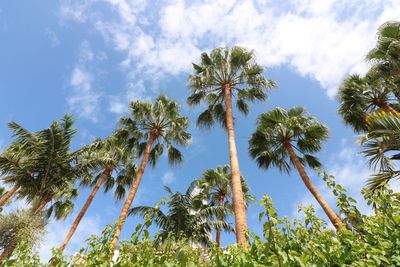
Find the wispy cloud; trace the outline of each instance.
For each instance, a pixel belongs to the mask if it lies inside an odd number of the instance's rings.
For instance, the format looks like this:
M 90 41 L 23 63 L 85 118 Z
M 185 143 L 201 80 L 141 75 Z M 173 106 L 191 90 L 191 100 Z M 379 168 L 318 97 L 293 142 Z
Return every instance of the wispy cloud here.
M 102 16 L 102 10 L 94 5 L 95 1 L 76 2 L 72 1 L 65 2 L 61 8 L 64 19 L 68 17 L 76 21 L 90 23 L 114 49 L 125 54 L 125 58 L 120 64 L 129 71 L 135 69 L 131 77 L 143 79 L 154 79 L 158 76 L 165 74 L 175 75 L 190 70 L 190 62 L 198 60 L 200 52 L 218 46 L 232 45 L 236 44 L 255 49 L 260 63 L 270 67 L 285 64 L 290 66 L 303 76 L 308 76 L 318 81 L 330 97 L 334 96 L 339 82 L 348 72 L 363 71 L 368 67 L 364 61 L 364 54 L 373 47 L 376 28 L 385 21 L 398 18 L 400 7 L 395 0 L 375 1 L 332 1 L 320 1 L 298 0 L 289 4 L 262 0 L 254 1 L 247 0 L 237 1 L 226 0 L 212 1 L 188 1 L 178 0 L 166 2 L 148 2 L 144 1 L 106 0 L 106 5 L 110 6 L 115 16 Z
M 88 41 L 83 41 L 81 44 L 78 62 L 73 69 L 71 75 L 69 82 L 69 87 L 71 88 L 71 92 L 67 99 L 68 106 L 72 111 L 80 117 L 86 118 L 94 123 L 98 121 L 98 117 L 99 101 L 102 94 L 98 91 L 93 89 L 93 85 L 95 78 L 95 74 L 89 70 L 89 65 L 94 59 L 94 54 L 92 50 Z
M 6 18 L 5 20 L 3 9 L 0 8 L 0 31 L 6 32 L 8 29 L 8 24 Z
M 167 173 L 166 171 L 162 177 L 162 181 L 163 185 L 168 185 L 172 183 L 176 180 L 176 178 L 173 172 L 171 171 L 167 171 Z
M 128 82 L 126 92 L 118 96 L 111 96 L 109 102 L 109 111 L 116 114 L 121 114 L 127 111 L 129 101 L 149 101 L 151 100 L 151 96 L 149 94 L 144 85 L 144 81 L 143 80 L 139 80 L 134 82 Z
M 46 28 L 45 31 L 45 35 L 49 38 L 51 46 L 53 47 L 57 47 L 60 43 L 60 41 L 55 32 L 49 28 Z

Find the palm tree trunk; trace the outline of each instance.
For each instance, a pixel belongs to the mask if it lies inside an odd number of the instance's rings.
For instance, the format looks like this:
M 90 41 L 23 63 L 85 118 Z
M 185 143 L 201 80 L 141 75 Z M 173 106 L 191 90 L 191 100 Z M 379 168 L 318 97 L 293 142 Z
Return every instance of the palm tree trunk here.
M 34 214 L 38 214 L 46 205 L 49 201 L 50 202 L 53 196 L 52 194 L 49 194 L 36 208 L 34 212 Z
M 216 229 L 216 242 L 218 247 L 222 246 L 221 245 L 221 231 L 220 229 Z M 222 210 L 223 207 L 224 195 L 220 194 L 219 197 L 218 207 Z M 219 217 L 221 218 L 217 218 L 221 221 L 222 221 L 222 219 L 220 215 Z
M 247 225 L 246 211 L 242 188 L 238 158 L 235 140 L 233 117 L 232 105 L 231 88 L 229 85 L 225 85 L 223 88 L 225 96 L 226 120 L 229 147 L 230 163 L 232 179 L 233 205 L 234 209 L 235 221 L 235 226 L 236 240 L 238 244 L 244 248 L 248 248 L 249 246 L 246 236 L 248 228 Z
M 124 224 L 130 207 L 134 199 L 140 183 L 148 161 L 150 154 L 152 146 L 158 135 L 154 132 L 152 132 L 148 141 L 145 148 L 141 164 L 136 174 L 136 176 L 124 205 L 120 214 L 120 215 L 112 242 L 111 243 L 111 249 L 115 248 L 118 240 L 121 233 L 122 228 Z
M 299 173 L 299 174 L 303 181 L 306 186 L 315 198 L 322 208 L 336 229 L 337 229 L 341 228 L 343 224 L 341 220 L 337 214 L 336 214 L 323 197 L 319 192 L 317 188 L 312 183 L 299 159 L 293 149 L 292 145 L 288 142 L 284 144 L 290 156 L 291 160 L 295 166 Z
M 59 249 L 61 253 L 65 248 L 68 243 L 75 232 L 79 224 L 93 200 L 93 199 L 104 182 L 109 176 L 112 171 L 112 169 L 110 168 L 106 168 L 99 179 L 96 184 L 84 205 L 74 221 L 71 228 L 68 233 Z
M 399 115 L 399 112 L 395 109 L 389 104 L 386 102 L 382 102 L 384 103 L 379 104 L 379 107 L 387 111 L 392 113 L 394 115 Z
M 0 207 L 4 205 L 7 200 L 20 188 L 20 185 L 16 184 L 11 190 L 7 192 L 7 194 L 2 197 L 0 201 Z

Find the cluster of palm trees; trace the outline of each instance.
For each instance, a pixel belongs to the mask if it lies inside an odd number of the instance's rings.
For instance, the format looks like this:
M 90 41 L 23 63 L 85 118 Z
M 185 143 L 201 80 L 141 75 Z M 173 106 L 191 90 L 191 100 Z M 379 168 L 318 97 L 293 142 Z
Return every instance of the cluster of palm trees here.
M 356 133 L 362 134 L 360 141 L 363 153 L 369 160 L 370 164 L 373 169 L 377 170 L 377 174 L 372 177 L 369 181 L 369 189 L 372 191 L 387 185 L 390 180 L 399 176 L 399 172 L 396 168 L 394 161 L 400 159 L 399 151 L 400 147 L 399 139 L 400 135 L 400 119 L 399 115 L 400 107 L 399 103 L 400 99 L 400 22 L 396 21 L 391 21 L 382 25 L 378 30 L 376 47 L 369 52 L 366 57 L 367 61 L 371 63 L 371 67 L 364 76 L 357 74 L 351 74 L 344 80 L 339 89 L 339 98 L 340 104 L 339 113 L 343 118 L 346 124 L 350 125 Z
M 207 107 L 197 118 L 198 127 L 211 127 L 217 122 L 225 129 L 228 137 L 229 164 L 205 171 L 202 177 L 194 181 L 184 194 L 166 189 L 170 196 L 153 207 L 131 207 L 148 164 L 155 166 L 160 156 L 165 152 L 170 165 L 182 164 L 183 158 L 179 148 L 189 146 L 191 136 L 188 132 L 189 120 L 181 114 L 178 103 L 161 94 L 153 103 L 137 101 L 130 103 L 128 116 L 121 118 L 117 127 L 111 136 L 103 140 L 99 139 L 74 151 L 69 147 L 76 131 L 73 127 L 73 119 L 69 116 L 52 123 L 49 128 L 35 132 L 30 132 L 14 122 L 8 123 L 14 138 L 12 142 L 0 155 L 0 172 L 3 183 L 12 188 L 0 200 L 0 207 L 12 199 L 24 199 L 29 205 L 31 213 L 48 217 L 53 216 L 57 219 L 65 218 L 73 208 L 73 199 L 77 194 L 78 186 L 91 186 L 92 191 L 60 247 L 60 253 L 66 247 L 98 191 L 102 186 L 106 192 L 112 190 L 119 201 L 125 199 L 110 246 L 115 248 L 128 215 L 140 215 L 154 222 L 160 228 L 159 241 L 171 235 L 178 239 L 183 235 L 187 238 L 196 237 L 192 240 L 209 246 L 211 229 L 216 231 L 216 243 L 220 245 L 221 230 L 235 232 L 238 245 L 248 249 L 246 208 L 249 203 L 254 200 L 240 171 L 235 138 L 234 108 L 245 115 L 249 113 L 249 103 L 266 100 L 268 91 L 277 85 L 264 76 L 264 69 L 254 61 L 254 52 L 241 47 L 217 48 L 208 53 L 202 53 L 200 62 L 193 65 L 193 73 L 189 77 L 190 95 L 186 102 L 191 106 L 201 105 Z M 400 43 L 399 22 L 390 22 L 380 27 L 377 47 L 367 54 L 373 65 L 365 77 L 350 75 L 343 83 L 340 89 L 340 113 L 346 122 L 358 132 L 366 133 L 363 142 L 366 155 L 371 157 L 371 162 L 381 164 L 381 173 L 375 177 L 375 182 L 380 179 L 379 185 L 398 174 L 391 163 L 398 155 L 387 156 L 388 152 L 399 150 L 400 122 L 397 110 L 400 93 Z M 297 107 L 287 110 L 278 107 L 259 116 L 256 129 L 249 141 L 249 154 L 263 170 L 273 166 L 284 172 L 288 172 L 294 167 L 307 188 L 318 202 L 336 229 L 340 229 L 343 224 L 340 218 L 329 205 L 308 176 L 305 167 L 317 168 L 322 164 L 315 156 L 328 136 L 328 128 L 306 113 L 305 108 Z M 4 248 L 1 258 L 10 257 L 18 242 L 7 242 L 8 247 Z M 234 215 L 234 228 L 226 222 L 226 216 Z M 164 213 L 161 209 L 162 204 L 167 204 L 168 212 Z M 11 238 L 19 235 L 15 233 Z
M 228 216 L 233 214 L 232 197 L 232 177 L 229 165 L 226 165 L 206 170 L 200 178 L 194 180 L 187 189 L 185 195 L 179 192 L 173 193 L 169 187 L 164 187 L 168 194 L 168 198 L 162 200 L 153 207 L 145 206 L 134 207 L 129 211 L 129 215 L 139 215 L 145 219 L 149 220 L 161 229 L 157 240 L 162 241 L 171 236 L 177 240 L 184 237 L 196 244 L 202 245 L 206 247 L 212 244 L 212 239 L 211 234 L 212 230 L 216 230 L 215 239 L 216 244 L 219 248 L 221 244 L 221 231 L 234 232 L 234 228 L 226 220 Z M 242 190 L 246 205 L 256 200 L 250 193 L 245 179 L 241 176 Z M 167 206 L 168 211 L 166 215 L 161 209 L 163 205 Z

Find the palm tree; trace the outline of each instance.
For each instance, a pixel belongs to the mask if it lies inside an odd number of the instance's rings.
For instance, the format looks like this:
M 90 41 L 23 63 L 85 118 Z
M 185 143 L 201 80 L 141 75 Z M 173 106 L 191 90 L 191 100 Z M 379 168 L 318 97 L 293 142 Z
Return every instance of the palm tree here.
M 304 183 L 320 205 L 334 226 L 338 229 L 342 226 L 342 222 L 338 216 L 329 205 L 309 178 L 304 168 L 306 164 L 313 168 L 321 165 L 317 158 L 309 154 L 317 152 L 321 149 L 321 142 L 328 138 L 328 131 L 326 127 L 315 120 L 314 118 L 306 116 L 305 110 L 301 106 L 287 111 L 281 108 L 276 108 L 269 112 L 264 113 L 259 116 L 257 123 L 257 129 L 252 135 L 249 141 L 249 152 L 251 157 L 256 160 L 260 168 L 267 169 L 271 166 L 275 166 L 281 171 L 289 173 L 291 169 L 288 158 L 298 171 Z M 301 158 L 296 154 L 295 150 L 302 154 Z
M 201 178 L 197 180 L 200 193 L 198 196 L 201 199 L 207 200 L 207 203 L 211 206 L 216 206 L 221 209 L 225 208 L 227 214 L 233 214 L 232 195 L 232 177 L 229 165 L 225 165 L 223 166 L 218 166 L 214 169 L 209 169 L 204 172 Z M 249 189 L 245 180 L 242 175 L 241 177 L 242 191 L 244 195 L 246 206 L 248 206 L 248 202 L 255 201 L 255 198 L 249 193 Z M 218 248 L 221 243 L 221 229 L 216 229 L 216 241 Z M 223 216 L 218 216 L 218 221 L 225 221 L 227 217 Z
M 13 132 L 14 140 L 6 150 L 0 157 L 0 170 L 3 176 L 3 182 L 17 187 L 18 197 L 24 198 L 34 205 L 33 209 L 36 213 L 40 211 L 58 194 L 66 189 L 77 177 L 79 173 L 74 167 L 76 159 L 76 153 L 70 151 L 70 144 L 76 130 L 72 128 L 73 124 L 73 120 L 71 116 L 65 115 L 61 121 L 54 121 L 49 128 L 35 132 L 30 132 L 15 122 L 10 122 L 8 126 Z
M 166 96 L 160 95 L 153 104 L 139 101 L 131 102 L 130 107 L 130 117 L 125 117 L 120 120 L 121 127 L 118 130 L 121 138 L 128 144 L 138 144 L 138 153 L 142 158 L 140 166 L 136 173 L 135 178 L 121 212 L 117 224 L 113 240 L 110 247 L 115 247 L 128 214 L 129 209 L 136 194 L 144 172 L 148 162 L 154 167 L 160 155 L 164 152 L 165 147 L 167 150 L 168 160 L 171 165 L 183 162 L 183 157 L 181 153 L 174 145 L 188 146 L 191 136 L 186 130 L 188 126 L 188 119 L 180 115 L 180 108 L 176 101 L 171 101 Z
M 397 110 L 393 107 L 395 98 L 390 87 L 388 85 L 383 79 L 370 76 L 362 77 L 356 74 L 353 74 L 346 78 L 342 83 L 339 89 L 339 103 L 340 101 L 339 113 L 343 118 L 346 124 L 351 125 L 356 132 L 363 132 L 367 130 L 366 119 L 369 115 L 381 109 L 397 114 Z
M 199 201 L 196 197 L 196 192 L 192 189 L 196 188 L 197 183 L 193 183 L 188 189 L 185 194 L 179 192 L 173 193 L 169 187 L 164 187 L 168 194 L 168 198 L 159 202 L 154 207 L 144 206 L 134 207 L 129 211 L 129 215 L 137 215 L 149 219 L 158 226 L 161 230 L 158 234 L 158 241 L 164 241 L 172 235 L 176 240 L 186 238 L 195 244 L 199 243 L 204 246 L 211 246 L 211 229 L 217 229 L 231 232 L 234 231 L 232 226 L 224 221 L 215 218 L 226 215 L 226 212 L 222 207 L 210 206 Z M 163 204 L 167 204 L 168 210 L 166 214 L 160 209 Z
M 27 200 L 31 205 L 33 215 L 43 214 L 49 217 L 53 215 L 57 219 L 63 218 L 73 209 L 73 202 L 70 200 L 77 195 L 77 191 L 74 187 L 74 183 L 81 173 L 75 166 L 77 153 L 70 151 L 70 144 L 76 130 L 72 128 L 73 124 L 73 118 L 67 115 L 60 121 L 54 121 L 49 128 L 35 132 L 30 132 L 18 124 L 14 122 L 9 123 L 9 128 L 14 132 L 14 140 L 0 158 L 0 164 L 3 174 L 7 175 L 3 178 L 3 182 L 19 186 L 18 191 L 18 197 Z M 50 202 L 51 204 L 44 214 L 43 210 Z M 14 250 L 10 246 L 7 251 Z
M 227 131 L 229 145 L 230 165 L 232 173 L 232 186 L 235 218 L 236 236 L 237 243 L 243 247 L 247 248 L 249 244 L 246 237 L 247 227 L 246 211 L 245 206 L 240 178 L 240 171 L 235 140 L 233 111 L 232 104 L 232 98 L 236 98 L 236 106 L 238 110 L 246 115 L 249 111 L 248 102 L 267 99 L 266 90 L 275 86 L 274 82 L 266 79 L 263 75 L 263 68 L 254 62 L 254 52 L 240 47 L 235 47 L 231 48 L 219 48 L 212 50 L 210 54 L 202 53 L 200 64 L 193 64 L 194 74 L 189 76 L 189 84 L 192 94 L 188 97 L 187 101 L 190 106 L 194 106 L 199 105 L 202 101 L 206 103 L 207 109 L 199 115 L 197 122 L 197 126 L 211 127 L 215 122 L 219 122 Z
M 59 248 L 59 252 L 63 251 L 72 237 L 90 205 L 101 186 L 104 184 L 104 191 L 107 192 L 111 189 L 115 188 L 114 196 L 120 201 L 125 195 L 125 188 L 132 185 L 132 176 L 135 172 L 135 165 L 129 164 L 131 152 L 126 150 L 123 143 L 118 138 L 116 133 L 105 140 L 96 140 L 91 144 L 81 149 L 78 162 L 79 162 L 80 168 L 90 168 L 88 175 L 81 180 L 81 185 L 93 187 L 92 191 L 88 197 L 84 205 L 74 221 L 70 229 Z M 113 178 L 112 174 L 113 170 L 118 172 L 117 178 Z
M 381 188 L 391 180 L 400 176 L 400 171 L 395 169 L 395 166 L 392 161 L 400 159 L 400 115 L 382 111 L 380 111 L 369 117 L 367 121 L 368 128 L 368 132 L 365 136 L 361 138 L 361 142 L 363 150 L 362 152 L 369 160 L 371 167 L 379 170 L 379 173 L 374 175 L 368 182 L 368 189 L 372 191 Z
M 3 183 L 11 185 L 13 187 L 5 194 L 3 194 L 0 200 L 0 207 L 4 205 L 20 188 L 22 184 L 24 185 L 29 184 L 32 180 L 32 176 L 30 172 L 24 167 L 24 159 L 22 158 L 17 144 L 14 143 L 7 148 L 0 156 L 0 174 L 2 178 Z
M 399 83 L 400 81 L 400 21 L 389 21 L 380 26 L 378 30 L 377 37 L 377 42 L 376 47 L 371 50 L 367 55 L 366 59 L 374 63 L 373 69 L 386 79 L 393 79 L 394 77 L 394 82 Z
M 6 259 L 10 257 L 19 243 L 23 242 L 30 247 L 33 247 L 39 244 L 43 237 L 45 233 L 45 227 L 48 221 L 41 215 L 32 215 L 32 213 L 28 211 L 16 211 L 14 212 L 0 215 L 0 249 L 2 252 L 0 256 L 0 261 Z

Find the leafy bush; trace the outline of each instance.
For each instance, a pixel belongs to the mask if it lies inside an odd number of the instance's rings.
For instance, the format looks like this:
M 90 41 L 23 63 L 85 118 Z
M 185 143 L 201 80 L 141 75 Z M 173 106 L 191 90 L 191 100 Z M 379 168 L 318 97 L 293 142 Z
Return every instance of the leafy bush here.
M 341 217 L 347 226 L 335 232 L 324 220 L 317 217 L 313 207 L 299 207 L 304 219 L 290 219 L 286 217 L 280 218 L 271 198 L 266 195 L 262 198 L 261 203 L 265 210 L 258 216 L 263 225 L 263 237 L 250 233 L 251 245 L 248 251 L 233 245 L 229 245 L 225 248 L 203 248 L 199 245 L 192 244 L 185 238 L 176 241 L 172 236 L 161 245 L 154 242 L 155 238 L 149 234 L 150 220 L 146 220 L 144 224 L 138 224 L 130 239 L 120 243 L 118 259 L 114 256 L 110 248 L 110 243 L 114 230 L 114 225 L 107 226 L 100 236 L 93 235 L 87 241 L 87 246 L 74 256 L 69 258 L 57 254 L 55 249 L 56 266 L 109 266 L 110 259 L 114 258 L 114 266 L 239 266 L 400 266 L 400 200 L 391 190 L 383 189 L 377 194 L 367 196 L 370 204 L 374 204 L 374 214 L 370 216 L 362 215 L 356 207 L 355 200 L 347 196 L 342 186 L 336 184 L 333 177 L 321 172 L 326 183 L 337 197 L 337 204 L 339 208 Z M 39 263 L 38 257 L 26 246 L 19 246 L 14 253 L 14 260 L 4 262 L 4 266 L 44 266 Z

